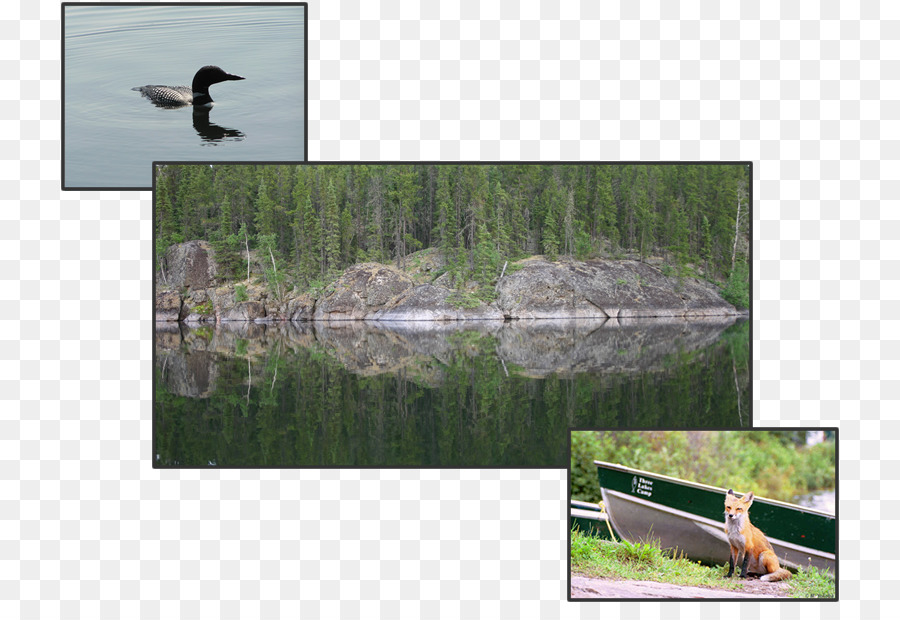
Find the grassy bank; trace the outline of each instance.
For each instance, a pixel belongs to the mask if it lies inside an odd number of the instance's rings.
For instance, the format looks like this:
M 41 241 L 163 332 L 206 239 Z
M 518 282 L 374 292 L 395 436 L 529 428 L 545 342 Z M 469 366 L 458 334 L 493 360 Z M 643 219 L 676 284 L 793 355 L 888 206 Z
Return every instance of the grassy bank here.
M 605 541 L 585 535 L 578 531 L 571 531 L 571 571 L 590 577 L 626 580 L 639 580 L 654 581 L 684 586 L 706 587 L 727 590 L 742 591 L 746 582 L 738 579 L 726 579 L 727 565 L 709 567 L 685 558 L 674 558 L 656 544 Z M 828 574 L 813 568 L 800 570 L 787 581 L 789 596 L 795 598 L 835 598 L 835 582 Z

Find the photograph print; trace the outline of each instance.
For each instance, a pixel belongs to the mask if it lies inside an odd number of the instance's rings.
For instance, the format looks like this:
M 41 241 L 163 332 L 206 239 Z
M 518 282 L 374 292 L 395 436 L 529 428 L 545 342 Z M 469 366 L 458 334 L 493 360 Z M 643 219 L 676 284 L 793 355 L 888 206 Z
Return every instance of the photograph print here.
M 787 428 L 783 429 L 630 431 L 614 429 L 572 431 L 569 476 L 569 600 L 779 600 L 837 600 L 838 569 L 837 468 L 839 431 L 835 428 Z
M 62 144 L 62 189 L 152 189 L 152 162 L 159 160 L 206 161 L 240 160 L 245 161 L 305 160 L 307 156 L 307 3 L 229 3 L 207 4 L 151 3 L 62 3 Z
M 710 164 L 479 163 L 281 163 L 157 163 L 154 182 L 154 467 L 454 467 L 567 468 L 569 428 L 576 426 L 627 428 L 748 428 L 751 424 L 750 368 L 750 165 L 746 162 Z

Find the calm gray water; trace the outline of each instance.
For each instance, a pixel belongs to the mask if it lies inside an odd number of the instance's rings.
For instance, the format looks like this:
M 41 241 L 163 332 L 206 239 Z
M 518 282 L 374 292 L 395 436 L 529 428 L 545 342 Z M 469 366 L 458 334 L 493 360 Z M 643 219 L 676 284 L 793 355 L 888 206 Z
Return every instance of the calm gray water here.
M 152 184 L 152 160 L 211 161 L 259 161 L 304 160 L 305 150 L 305 103 L 304 10 L 303 6 L 245 6 L 67 6 L 65 15 L 64 70 L 64 185 L 68 188 L 150 188 Z M 190 86 L 197 69 L 208 64 L 220 65 L 226 72 L 244 76 L 245 80 L 219 83 L 209 89 L 215 103 L 207 113 L 195 114 L 193 108 L 161 109 L 130 88 L 150 84 Z

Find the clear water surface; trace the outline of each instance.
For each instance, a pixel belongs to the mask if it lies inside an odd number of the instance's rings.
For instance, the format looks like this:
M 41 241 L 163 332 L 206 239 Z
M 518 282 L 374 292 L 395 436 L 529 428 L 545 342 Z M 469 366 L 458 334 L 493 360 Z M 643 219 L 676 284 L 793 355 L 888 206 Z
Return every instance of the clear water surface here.
M 159 467 L 568 467 L 569 428 L 746 428 L 750 426 L 749 321 L 721 320 L 618 320 L 418 322 L 372 323 L 362 322 L 199 325 L 156 323 L 154 355 L 154 466 Z
M 153 161 L 297 161 L 305 158 L 305 7 L 288 5 L 128 6 L 111 4 L 104 6 L 67 6 L 65 10 L 64 73 L 64 187 L 69 188 L 104 188 L 151 189 Z M 190 86 L 197 69 L 208 64 L 218 65 L 230 73 L 244 76 L 246 80 L 218 83 L 209 89 L 215 105 L 196 114 L 192 106 L 171 110 L 157 107 L 131 88 L 151 84 Z

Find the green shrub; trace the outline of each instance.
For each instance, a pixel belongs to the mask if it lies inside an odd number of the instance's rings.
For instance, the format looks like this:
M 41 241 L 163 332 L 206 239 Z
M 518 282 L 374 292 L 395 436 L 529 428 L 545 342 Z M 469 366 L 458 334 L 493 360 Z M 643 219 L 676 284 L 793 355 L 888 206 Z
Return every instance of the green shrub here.
M 749 270 L 746 263 L 739 263 L 731 273 L 721 294 L 724 299 L 739 309 L 748 309 L 750 304 L 749 295 Z
M 731 487 L 741 492 L 754 491 L 757 495 L 778 500 L 792 502 L 796 496 L 823 489 L 834 489 L 835 447 L 833 440 L 811 446 L 804 445 L 805 434 L 798 435 L 790 431 L 573 431 L 570 469 L 572 498 L 597 503 L 601 500 L 595 460 L 607 461 L 723 488 Z
M 192 308 L 192 312 L 202 315 L 209 315 L 213 314 L 213 305 L 211 299 L 206 301 Z
M 235 286 L 234 297 L 236 303 L 240 303 L 248 300 L 248 294 L 245 286 L 240 284 Z
M 582 261 L 587 259 L 592 255 L 594 250 L 590 236 L 587 232 L 582 229 L 576 230 L 575 239 L 575 254 L 577 259 Z
M 446 298 L 447 302 L 455 307 L 462 309 L 473 309 L 482 305 L 482 302 L 479 298 L 472 294 L 465 292 L 456 291 Z

